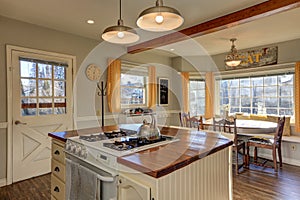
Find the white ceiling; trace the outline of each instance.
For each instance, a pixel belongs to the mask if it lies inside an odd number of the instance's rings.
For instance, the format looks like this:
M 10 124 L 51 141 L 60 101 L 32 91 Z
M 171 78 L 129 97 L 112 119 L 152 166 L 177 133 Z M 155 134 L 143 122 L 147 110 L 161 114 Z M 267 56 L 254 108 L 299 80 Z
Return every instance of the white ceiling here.
M 118 18 L 119 0 L 52 0 L 48 1 L 42 0 L 0 0 L 0 15 L 53 29 L 78 35 L 89 38 L 95 39 L 101 42 L 100 36 L 103 30 L 109 26 L 116 25 Z M 286 12 L 235 27 L 196 38 L 196 41 L 200 43 L 206 50 L 211 55 L 229 51 L 230 47 L 229 39 L 233 37 L 239 38 L 236 44 L 238 49 L 246 48 L 300 38 L 300 28 L 298 20 L 300 19 L 300 9 L 296 9 Z M 262 0 L 229 0 L 221 4 L 219 0 L 202 1 L 198 0 L 164 0 L 164 5 L 178 9 L 184 17 L 185 21 L 181 29 L 212 19 L 265 1 Z M 122 0 L 122 17 L 126 26 L 137 27 L 135 22 L 140 12 L 145 9 L 154 5 L 156 0 Z M 149 36 L 143 31 L 138 31 L 141 36 L 141 41 L 147 40 Z M 185 54 L 192 54 L 193 50 L 187 47 L 186 49 L 180 48 Z M 96 23 L 92 25 L 86 23 L 86 19 L 94 19 Z M 170 46 L 164 48 L 169 50 Z M 174 46 L 175 50 L 179 50 Z
M 210 55 L 213 55 L 230 51 L 231 43 L 229 38 L 237 38 L 237 41 L 235 43 L 237 49 L 243 49 L 287 41 L 296 39 L 300 38 L 300 27 L 299 23 L 300 17 L 300 8 L 299 8 L 284 12 L 257 20 L 220 31 L 216 32 L 192 39 L 194 42 L 188 41 L 180 42 L 159 48 L 166 52 L 159 52 L 166 55 L 170 54 L 170 49 L 176 49 L 171 53 L 174 54 L 175 53 L 182 56 L 186 56 L 199 55 L 199 52 L 195 51 L 195 42 L 202 48 Z M 153 52 L 157 53 L 160 50 L 154 50 Z

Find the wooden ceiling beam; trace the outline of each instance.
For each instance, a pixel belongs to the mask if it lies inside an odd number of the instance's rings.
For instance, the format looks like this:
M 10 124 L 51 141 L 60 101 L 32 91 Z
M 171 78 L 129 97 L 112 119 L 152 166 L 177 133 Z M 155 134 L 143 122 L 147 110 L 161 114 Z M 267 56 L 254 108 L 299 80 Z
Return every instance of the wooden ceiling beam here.
M 234 26 L 249 22 L 268 16 L 299 7 L 300 7 L 300 0 L 271 0 L 264 2 L 244 9 L 221 17 L 216 18 L 212 20 L 175 32 L 166 35 L 150 40 L 128 47 L 127 50 L 128 53 L 132 54 L 145 51 L 177 42 L 185 40 L 192 37 L 196 37 L 222 30 L 227 29 Z

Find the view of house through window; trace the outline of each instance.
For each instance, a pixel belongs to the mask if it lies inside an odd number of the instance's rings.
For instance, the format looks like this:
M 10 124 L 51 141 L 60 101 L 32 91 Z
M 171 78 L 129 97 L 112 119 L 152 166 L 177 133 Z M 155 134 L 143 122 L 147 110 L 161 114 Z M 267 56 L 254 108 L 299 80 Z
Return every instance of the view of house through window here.
M 272 75 L 256 77 L 239 78 L 235 79 L 219 80 L 218 82 L 220 90 L 220 114 L 224 113 L 224 108 L 229 108 L 229 112 L 232 113 L 241 112 L 251 114 L 263 114 L 286 115 L 294 115 L 294 97 L 293 99 L 294 93 L 293 89 L 294 79 L 294 74 L 282 74 L 280 75 Z
M 190 108 L 190 112 L 191 116 L 195 116 L 202 115 L 205 113 L 205 81 L 203 80 L 192 80 L 192 78 L 189 82 L 189 92 Z
M 147 77 L 141 75 L 137 75 L 127 74 L 122 73 L 121 76 L 121 104 L 124 105 L 145 105 L 146 103 L 146 89 Z
M 21 100 L 21 104 L 22 116 L 44 115 L 55 114 L 62 114 L 66 113 L 66 69 L 67 65 L 43 61 L 24 58 L 20 58 L 20 66 Z

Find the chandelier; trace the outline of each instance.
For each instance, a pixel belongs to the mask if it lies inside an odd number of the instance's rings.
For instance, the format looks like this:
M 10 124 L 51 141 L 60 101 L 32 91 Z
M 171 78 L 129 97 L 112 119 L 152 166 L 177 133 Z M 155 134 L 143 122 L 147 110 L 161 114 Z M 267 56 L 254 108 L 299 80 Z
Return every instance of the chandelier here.
M 235 67 L 239 65 L 240 65 L 241 61 L 241 58 L 240 60 L 239 55 L 235 46 L 234 43 L 237 39 L 236 38 L 233 38 L 229 40 L 232 42 L 231 50 L 229 54 L 227 56 L 226 54 L 225 62 L 227 66 L 231 67 Z

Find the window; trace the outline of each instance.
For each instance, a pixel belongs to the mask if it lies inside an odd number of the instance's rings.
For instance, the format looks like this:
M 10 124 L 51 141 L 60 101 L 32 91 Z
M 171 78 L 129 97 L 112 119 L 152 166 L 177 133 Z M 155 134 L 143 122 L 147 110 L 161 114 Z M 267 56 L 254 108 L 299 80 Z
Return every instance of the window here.
M 195 116 L 202 115 L 205 113 L 205 81 L 203 80 L 198 80 L 194 79 L 196 80 L 190 80 L 189 83 L 189 92 L 190 108 L 190 112 L 191 116 Z
M 66 70 L 67 64 L 62 64 L 56 63 L 24 58 L 20 58 L 20 66 L 21 100 L 21 104 L 22 116 L 48 115 L 53 114 L 66 114 Z
M 252 114 L 263 114 L 286 115 L 294 116 L 294 97 L 293 99 L 294 93 L 293 89 L 294 79 L 294 74 L 282 74 L 278 75 L 273 75 L 256 77 L 252 77 L 233 79 L 221 80 L 219 81 L 220 95 L 220 109 L 222 114 L 224 109 L 222 109 L 225 105 L 229 105 L 230 113 L 240 112 Z
M 134 75 L 121 73 L 121 105 L 145 105 L 146 103 L 146 89 L 147 77 L 140 75 Z

